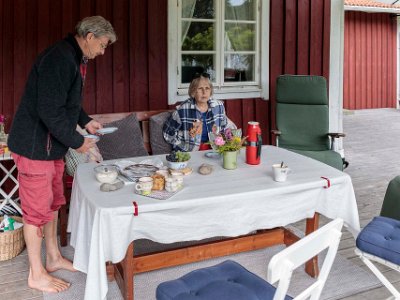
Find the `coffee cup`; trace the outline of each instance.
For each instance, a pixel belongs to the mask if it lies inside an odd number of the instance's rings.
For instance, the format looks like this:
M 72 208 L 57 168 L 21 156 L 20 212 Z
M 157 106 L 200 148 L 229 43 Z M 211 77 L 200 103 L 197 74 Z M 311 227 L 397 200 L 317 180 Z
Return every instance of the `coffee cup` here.
M 135 189 L 139 194 L 147 196 L 148 195 L 151 193 L 153 185 L 153 178 L 151 177 L 143 177 L 139 178 L 138 182 L 135 187 Z
M 274 164 L 273 166 L 272 164 L 273 174 L 273 179 L 278 182 L 282 182 L 286 181 L 288 174 L 291 173 L 291 169 L 286 165 L 278 164 Z

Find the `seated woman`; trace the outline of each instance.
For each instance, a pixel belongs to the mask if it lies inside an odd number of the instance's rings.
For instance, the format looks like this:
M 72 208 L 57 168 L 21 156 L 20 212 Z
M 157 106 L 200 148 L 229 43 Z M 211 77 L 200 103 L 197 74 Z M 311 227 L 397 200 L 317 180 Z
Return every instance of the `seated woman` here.
M 164 138 L 172 147 L 176 151 L 185 151 L 185 152 L 210 149 L 209 144 L 206 144 L 209 140 L 208 132 L 212 132 L 212 129 L 215 124 L 217 132 L 223 130 L 227 125 L 228 121 L 225 113 L 225 109 L 222 101 L 211 98 L 213 94 L 213 86 L 209 74 L 205 73 L 200 74 L 196 73 L 190 84 L 188 92 L 190 98 L 180 104 L 163 126 L 163 134 Z

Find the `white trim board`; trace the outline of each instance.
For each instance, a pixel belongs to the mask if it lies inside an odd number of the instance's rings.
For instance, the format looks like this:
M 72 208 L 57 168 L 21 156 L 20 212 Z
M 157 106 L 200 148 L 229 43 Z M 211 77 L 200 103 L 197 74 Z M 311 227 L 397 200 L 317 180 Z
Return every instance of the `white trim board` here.
M 384 13 L 399 14 L 400 12 L 400 8 L 390 8 L 378 7 L 358 6 L 344 5 L 344 10 L 347 11 L 357 11 L 371 13 Z
M 343 75 L 344 53 L 344 15 L 343 0 L 331 0 L 331 21 L 330 44 L 329 80 L 329 132 L 343 132 Z M 339 149 L 343 149 L 343 143 L 341 138 L 338 144 Z M 345 153 L 341 153 L 343 157 Z

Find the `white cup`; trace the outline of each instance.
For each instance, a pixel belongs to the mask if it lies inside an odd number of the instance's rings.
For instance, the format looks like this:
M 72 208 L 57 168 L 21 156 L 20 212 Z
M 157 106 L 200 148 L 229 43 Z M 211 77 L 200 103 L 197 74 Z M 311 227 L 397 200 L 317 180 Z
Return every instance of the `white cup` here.
M 135 187 L 135 190 L 139 192 L 139 194 L 144 195 L 146 195 L 145 196 L 150 194 L 153 186 L 153 178 L 151 177 L 141 177 Z
M 273 174 L 273 179 L 278 182 L 282 182 L 286 181 L 288 174 L 291 173 L 291 169 L 284 165 L 282 168 L 281 164 L 274 164 L 273 166 L 272 164 Z

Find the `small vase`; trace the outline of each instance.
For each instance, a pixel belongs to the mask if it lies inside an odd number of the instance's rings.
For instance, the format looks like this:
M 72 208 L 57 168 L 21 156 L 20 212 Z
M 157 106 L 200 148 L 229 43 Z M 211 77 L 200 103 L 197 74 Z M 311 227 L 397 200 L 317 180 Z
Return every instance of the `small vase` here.
M 225 169 L 232 170 L 237 168 L 237 151 L 229 151 L 223 153 L 223 168 Z

